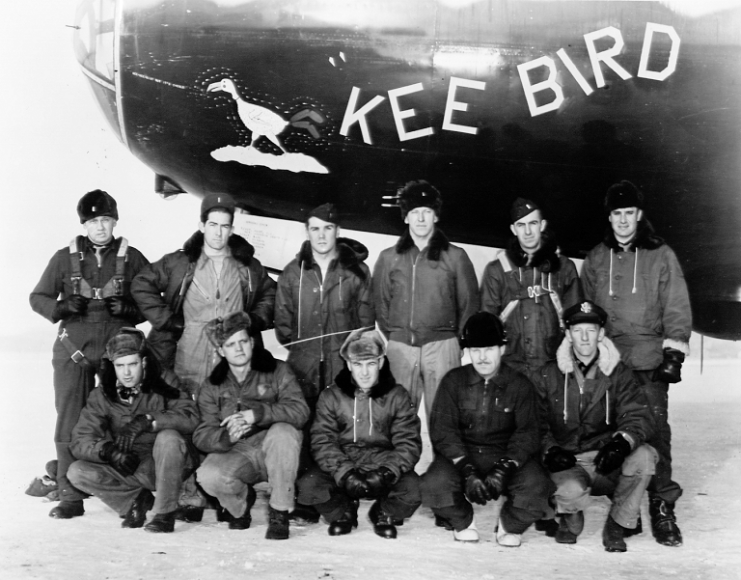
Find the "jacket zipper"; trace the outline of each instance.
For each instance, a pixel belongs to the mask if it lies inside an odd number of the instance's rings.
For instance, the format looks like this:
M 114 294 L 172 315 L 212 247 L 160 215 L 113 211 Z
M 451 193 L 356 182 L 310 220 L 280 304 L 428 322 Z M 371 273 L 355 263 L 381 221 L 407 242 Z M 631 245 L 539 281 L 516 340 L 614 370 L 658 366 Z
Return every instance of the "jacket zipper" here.
M 413 263 L 412 280 L 412 294 L 411 298 L 410 321 L 410 341 L 413 346 L 415 342 L 414 332 L 413 330 L 414 312 L 415 307 L 416 273 L 416 268 L 419 257 L 423 254 L 420 252 L 415 259 Z

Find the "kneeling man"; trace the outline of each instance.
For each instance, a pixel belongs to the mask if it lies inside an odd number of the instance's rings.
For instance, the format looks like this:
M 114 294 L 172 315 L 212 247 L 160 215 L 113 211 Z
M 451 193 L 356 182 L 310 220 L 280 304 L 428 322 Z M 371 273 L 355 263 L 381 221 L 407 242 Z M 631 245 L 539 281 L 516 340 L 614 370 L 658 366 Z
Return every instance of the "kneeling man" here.
M 532 457 L 539 449 L 538 419 L 535 389 L 529 380 L 501 362 L 505 341 L 502 321 L 492 313 L 481 312 L 470 317 L 463 330 L 462 346 L 468 349 L 472 363 L 448 372 L 443 379 L 433 405 L 430 421 L 430 436 L 436 457 L 422 480 L 423 501 L 434 511 L 436 525 L 453 530 L 456 541 L 477 542 L 479 538 L 471 502 L 483 505 L 502 496 L 508 496 L 501 509 L 496 535 L 498 544 L 508 547 L 520 547 L 522 533 L 533 523 L 549 512 L 548 499 L 553 488 L 545 472 Z
M 542 377 L 537 386 L 541 398 L 544 462 L 557 488 L 554 498 L 560 518 L 556 542 L 574 544 L 584 525 L 583 511 L 590 503 L 590 495 L 610 495 L 614 503 L 603 528 L 603 545 L 608 552 L 626 552 L 624 537 L 638 533 L 641 499 L 654 473 L 658 456 L 654 448 L 644 443 L 654 430 L 647 401 L 632 372 L 620 359 L 619 351 L 605 335 L 604 326 L 607 316 L 604 310 L 588 300 L 569 308 L 564 314 L 566 336 L 557 353 L 557 360 L 547 363 L 541 370 Z
M 302 439 L 301 429 L 309 417 L 309 410 L 295 376 L 286 362 L 276 360 L 255 338 L 258 331 L 251 323 L 248 313 L 238 311 L 226 317 L 212 320 L 205 327 L 206 334 L 223 359 L 214 369 L 200 390 L 197 401 L 202 421 L 194 435 L 194 442 L 201 451 L 208 454 L 197 472 L 197 480 L 206 492 L 216 497 L 231 516 L 225 515 L 231 529 L 246 530 L 251 524 L 250 510 L 256 499 L 253 484 L 267 481 L 272 489 L 269 502 L 269 522 L 266 539 L 287 539 L 289 535 L 288 513 L 294 509 L 294 490 Z
M 350 334 L 339 350 L 348 367 L 339 372 L 331 386 L 323 391 L 318 400 L 315 419 L 311 429 L 311 451 L 316 464 L 299 481 L 299 500 L 301 504 L 313 505 L 330 524 L 328 532 L 332 536 L 348 534 L 358 525 L 357 512 L 360 498 L 375 499 L 368 514 L 377 535 L 389 539 L 397 538 L 396 527 L 412 515 L 420 504 L 419 478 L 413 469 L 421 454 L 420 422 L 407 390 L 396 383 L 387 364 L 385 344 L 378 331 L 357 329 Z
M 182 482 L 196 467 L 196 454 L 190 443 L 190 437 L 199 422 L 196 406 L 190 397 L 161 380 L 156 358 L 149 353 L 143 332 L 134 328 L 124 327 L 108 341 L 103 359 L 101 384 L 91 394 L 72 433 L 71 453 L 78 459 L 69 467 L 68 476 L 75 487 L 99 498 L 123 517 L 122 528 L 142 528 L 148 510 L 153 509 L 155 516 L 144 528 L 151 532 L 173 532 L 178 499 Z M 156 498 L 150 493 L 156 490 Z

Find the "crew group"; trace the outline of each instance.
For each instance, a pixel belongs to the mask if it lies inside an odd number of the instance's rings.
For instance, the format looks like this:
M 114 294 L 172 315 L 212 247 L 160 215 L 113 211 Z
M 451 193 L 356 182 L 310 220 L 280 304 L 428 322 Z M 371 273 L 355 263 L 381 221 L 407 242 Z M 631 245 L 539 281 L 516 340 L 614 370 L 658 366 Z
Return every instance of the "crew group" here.
M 237 530 L 250 527 L 255 483 L 268 482 L 270 489 L 267 539 L 288 539 L 290 519 L 298 523 L 327 521 L 330 536 L 349 534 L 356 525 L 360 499 L 373 499 L 368 515 L 378 536 L 396 539 L 398 527 L 423 503 L 432 509 L 436 523 L 462 542 L 479 541 L 472 504 L 503 500 L 495 535 L 499 545 L 517 547 L 530 524 L 560 543 L 576 543 L 591 495 L 608 495 L 613 503 L 601 534 L 606 551 L 624 552 L 628 536 L 641 532 L 640 503 L 648 489 L 651 531 L 659 544 L 678 547 L 683 542 L 673 509 L 683 490 L 672 480 L 670 436 L 667 414 L 669 384 L 678 382 L 691 330 L 689 298 L 678 259 L 645 219 L 643 192 L 626 180 L 611 186 L 605 198 L 607 225 L 604 240 L 588 254 L 579 277 L 574 262 L 559 254 L 554 234 L 535 201 L 519 198 L 511 205 L 511 243 L 485 269 L 480 286 L 466 251 L 450 243 L 439 227 L 443 200 L 436 187 L 417 180 L 399 190 L 398 203 L 406 228 L 396 244 L 380 253 L 371 277 L 364 245 L 340 235 L 340 215 L 331 203 L 314 208 L 306 217 L 306 241 L 275 283 L 254 255 L 254 247 L 231 230 L 236 205 L 228 195 L 208 195 L 202 202 L 199 230 L 178 250 L 151 264 L 123 238 L 112 236 L 119 216 L 115 199 L 99 189 L 85 194 L 76 208 L 86 233 L 54 255 L 30 298 L 34 310 L 60 326 L 53 353 L 59 502 L 49 516 L 64 519 L 84 515 L 83 499 L 94 494 L 122 516 L 122 526 L 171 533 L 176 520 L 201 521 L 205 507 L 215 507 L 218 520 Z M 435 458 L 423 476 L 414 471 L 421 454 L 419 407 L 423 399 Z M 289 354 L 286 362 L 276 360 L 263 345 L 261 332 L 273 328 Z M 134 326 L 147 319 L 153 328 L 147 337 Z M 471 363 L 461 367 L 462 349 L 467 349 Z

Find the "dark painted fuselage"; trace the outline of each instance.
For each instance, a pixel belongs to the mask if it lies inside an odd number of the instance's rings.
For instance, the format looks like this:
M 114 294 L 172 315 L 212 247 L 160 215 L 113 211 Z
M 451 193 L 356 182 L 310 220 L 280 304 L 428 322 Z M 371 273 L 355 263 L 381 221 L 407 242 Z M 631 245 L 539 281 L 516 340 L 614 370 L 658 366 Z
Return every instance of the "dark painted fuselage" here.
M 653 2 L 486 0 L 459 2 L 423 0 L 257 0 L 240 4 L 185 0 L 162 2 L 117 0 L 117 13 L 100 14 L 91 2 L 83 2 L 77 20 L 99 23 L 80 30 L 75 48 L 110 122 L 128 148 L 156 172 L 191 193 L 230 192 L 253 213 L 302 220 L 306 209 L 330 200 L 341 208 L 347 228 L 398 234 L 401 224 L 398 209 L 382 206 L 407 180 L 425 178 L 439 187 L 445 198 L 441 226 L 454 241 L 503 247 L 508 234 L 508 209 L 515 196 L 530 197 L 542 205 L 565 253 L 580 258 L 601 239 L 607 222 L 601 206 L 608 185 L 625 178 L 641 186 L 647 197 L 646 214 L 679 256 L 690 287 L 696 331 L 723 338 L 741 337 L 741 9 L 689 17 Z M 625 43 L 612 58 L 594 64 L 594 52 L 604 55 L 621 40 Z M 100 55 L 109 43 L 110 59 Z M 655 31 L 647 45 L 646 28 Z

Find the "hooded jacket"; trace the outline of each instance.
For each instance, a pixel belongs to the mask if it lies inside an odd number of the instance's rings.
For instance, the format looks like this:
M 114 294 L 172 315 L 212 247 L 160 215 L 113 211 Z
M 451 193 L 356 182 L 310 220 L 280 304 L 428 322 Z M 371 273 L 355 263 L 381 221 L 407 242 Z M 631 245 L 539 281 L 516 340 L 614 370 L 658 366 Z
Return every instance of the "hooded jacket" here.
M 337 238 L 337 259 L 332 261 L 323 280 L 321 270 L 314 260 L 310 242 L 304 242 L 299 253 L 284 269 L 278 280 L 275 308 L 275 331 L 279 342 L 284 345 L 298 341 L 288 346 L 288 362 L 295 373 L 306 397 L 316 397 L 333 379 L 345 365 L 338 352 L 350 330 L 374 325 L 375 319 L 372 298 L 370 269 L 363 262 L 368 256 L 367 248 L 357 241 L 345 238 Z M 320 384 L 320 364 L 324 361 L 324 384 Z
M 536 385 L 540 400 L 540 413 L 543 453 L 553 446 L 559 446 L 576 454 L 600 449 L 603 445 L 610 441 L 617 431 L 627 434 L 633 449 L 643 444 L 653 433 L 653 422 L 643 390 L 637 384 L 629 367 L 620 361 L 620 354 L 615 346 L 607 337 L 598 344 L 599 359 L 584 378 L 579 369 L 575 367 L 571 344 L 565 338 L 557 351 L 557 361 L 549 362 L 540 370 L 540 378 Z
M 155 431 L 143 433 L 134 441 L 134 452 L 141 457 L 151 455 L 157 433 L 165 429 L 173 429 L 184 435 L 191 435 L 199 423 L 199 415 L 194 401 L 184 393 L 169 385 L 155 372 L 145 373 L 140 392 L 130 406 L 119 399 L 115 380 L 103 381 L 90 395 L 71 436 L 71 452 L 76 458 L 94 462 L 101 462 L 100 451 L 106 442 L 113 441 L 125 426 L 138 415 L 151 415 L 155 423 Z
M 141 271 L 132 282 L 132 295 L 144 315 L 153 327 L 147 338 L 150 347 L 165 368 L 170 370 L 174 367 L 178 336 L 171 331 L 163 328 L 173 316 L 182 312 L 184 300 L 194 276 L 195 269 L 204 244 L 203 234 L 199 231 L 186 241 L 182 249 L 166 255 L 158 261 L 151 264 Z M 272 327 L 276 285 L 259 261 L 254 256 L 254 247 L 239 235 L 233 234 L 228 239 L 228 247 L 237 262 L 242 289 L 244 311 L 248 313 L 256 329 L 261 331 Z
M 655 234 L 649 222 L 644 220 L 639 222 L 635 239 L 626 252 L 617 242 L 611 228 L 607 230 L 604 241 L 590 251 L 583 265 L 581 276 L 585 296 L 607 311 L 606 335 L 613 340 L 625 362 L 634 370 L 655 370 L 663 361 L 663 348 L 672 347 L 688 355 L 692 321 L 689 296 L 683 273 L 675 254 L 663 240 Z
M 229 451 L 235 444 L 230 441 L 227 428 L 220 425 L 222 421 L 237 412 L 252 409 L 255 421 L 254 427 L 249 436 L 268 428 L 273 424 L 279 422 L 287 423 L 300 430 L 309 418 L 309 410 L 294 374 L 287 363 L 277 360 L 264 348 L 258 346 L 253 348 L 251 369 L 244 381 L 240 384 L 230 369 L 226 359 L 221 360 L 202 387 L 198 395 L 197 403 L 202 421 L 193 435 L 194 444 L 204 453 Z
M 494 378 L 485 381 L 470 364 L 449 371 L 441 381 L 433 406 L 430 419 L 430 437 L 434 451 L 452 462 L 458 458 L 482 454 L 499 458 L 506 456 L 518 462 L 520 466 L 537 453 L 539 446 L 539 431 L 535 390 L 531 381 L 502 362 Z
M 378 327 L 389 339 L 413 346 L 418 346 L 459 336 L 467 319 L 479 310 L 478 284 L 472 263 L 464 250 L 450 243 L 442 231 L 436 228 L 426 248 L 420 252 L 407 229 L 395 246 L 384 250 L 376 262 L 373 275 L 373 289 Z
M 311 428 L 311 449 L 313 457 L 320 468 L 334 477 L 335 481 L 339 484 L 347 472 L 355 468 L 370 470 L 384 466 L 390 469 L 398 479 L 400 475 L 411 471 L 419 460 L 422 448 L 419 418 L 406 390 L 395 382 L 387 360 L 380 371 L 378 383 L 366 392 L 356 386 L 348 369 L 343 369 L 337 376 L 333 385 L 322 392 L 317 403 L 316 416 Z
M 510 238 L 505 259 L 496 259 L 488 264 L 483 274 L 481 286 L 481 310 L 500 316 L 512 301 L 517 301 L 517 307 L 506 317 L 507 348 L 502 359 L 519 370 L 531 371 L 554 359 L 563 334 L 560 324 L 560 316 L 549 291 L 556 291 L 563 311 L 582 301 L 581 286 L 575 265 L 569 258 L 558 255 L 554 236 L 546 228 L 541 239 L 541 248 L 536 251 L 529 266 L 528 255 L 522 250 L 516 237 Z

